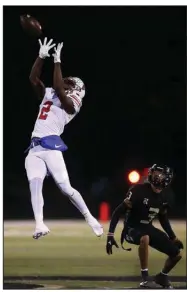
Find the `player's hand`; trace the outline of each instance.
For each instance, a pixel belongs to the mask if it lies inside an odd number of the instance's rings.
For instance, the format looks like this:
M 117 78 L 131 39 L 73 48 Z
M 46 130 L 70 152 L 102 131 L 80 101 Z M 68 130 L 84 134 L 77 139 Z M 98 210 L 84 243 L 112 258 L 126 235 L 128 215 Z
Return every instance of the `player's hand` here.
M 184 247 L 182 242 L 176 237 L 177 238 L 173 239 L 174 244 L 180 249 L 183 249 Z
M 53 55 L 54 59 L 54 63 L 61 63 L 61 51 L 63 46 L 63 42 L 58 44 L 57 49 L 55 46 L 54 50 L 54 54 Z
M 52 44 L 53 40 L 52 38 L 47 44 L 47 38 L 45 37 L 43 45 L 40 39 L 38 40 L 40 45 L 39 56 L 41 59 L 45 59 L 46 57 L 50 57 L 49 50 L 55 46 L 57 44 Z
M 112 247 L 113 245 L 117 247 L 118 249 L 119 247 L 115 240 L 113 235 L 108 235 L 107 237 L 106 250 L 107 254 L 110 254 L 108 255 L 112 254 Z

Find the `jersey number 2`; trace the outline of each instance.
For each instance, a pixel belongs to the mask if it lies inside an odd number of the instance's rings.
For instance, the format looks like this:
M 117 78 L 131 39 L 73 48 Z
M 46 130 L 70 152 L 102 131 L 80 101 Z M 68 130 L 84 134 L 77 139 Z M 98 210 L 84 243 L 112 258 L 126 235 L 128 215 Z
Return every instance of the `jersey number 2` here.
M 51 107 L 53 103 L 50 101 L 46 101 L 43 105 L 42 110 L 41 108 L 41 112 L 38 118 L 39 119 L 46 120 L 48 115 L 48 111 L 49 112 Z

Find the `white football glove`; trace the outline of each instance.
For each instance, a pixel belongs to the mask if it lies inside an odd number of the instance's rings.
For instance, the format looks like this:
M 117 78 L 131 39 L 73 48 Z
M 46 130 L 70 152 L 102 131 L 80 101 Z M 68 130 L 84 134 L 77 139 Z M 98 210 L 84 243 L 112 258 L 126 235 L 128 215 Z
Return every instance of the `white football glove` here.
M 54 54 L 53 55 L 54 59 L 54 63 L 61 63 L 61 57 L 60 59 L 61 53 L 61 51 L 63 46 L 63 42 L 61 43 L 59 43 L 57 47 L 58 48 L 54 48 Z
M 55 46 L 57 44 L 52 44 L 52 45 L 50 44 L 54 41 L 53 40 L 52 38 L 47 44 L 47 38 L 45 37 L 43 45 L 40 39 L 38 40 L 40 45 L 39 56 L 41 59 L 45 59 L 46 57 L 50 57 L 49 50 Z

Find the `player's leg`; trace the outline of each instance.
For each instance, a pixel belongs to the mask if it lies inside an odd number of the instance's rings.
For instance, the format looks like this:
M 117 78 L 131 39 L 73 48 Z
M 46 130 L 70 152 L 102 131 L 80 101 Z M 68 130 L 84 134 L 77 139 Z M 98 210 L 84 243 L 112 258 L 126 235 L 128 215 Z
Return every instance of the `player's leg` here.
M 140 242 L 138 250 L 140 263 L 141 268 L 141 272 L 142 278 L 144 282 L 148 280 L 148 263 L 149 247 L 149 237 L 148 235 L 144 235 L 140 237 Z
M 35 231 L 33 235 L 33 238 L 37 239 L 40 237 L 45 235 L 49 233 L 49 231 L 48 227 L 44 224 L 43 219 L 43 209 L 44 203 L 42 191 L 43 185 L 43 181 L 46 175 L 47 169 L 45 163 L 42 159 L 38 157 L 33 154 L 28 154 L 28 155 L 25 160 L 25 166 L 29 183 L 29 185 L 31 196 L 31 200 L 34 216 L 36 222 L 36 226 Z
M 151 282 L 149 281 L 148 266 L 148 261 L 149 253 L 148 255 L 149 247 L 149 237 L 148 233 L 144 230 L 139 230 L 141 229 L 128 227 L 126 229 L 125 236 L 125 240 L 128 242 L 139 246 L 138 249 L 138 253 L 140 262 L 141 272 L 142 281 L 140 283 L 140 287 L 145 288 L 155 288 L 155 285 Z
M 175 266 L 180 260 L 182 257 L 180 251 L 180 250 L 168 237 L 165 232 L 162 231 L 154 227 L 152 227 L 149 235 L 150 237 L 150 246 L 163 253 L 167 255 L 168 255 L 168 257 L 162 270 L 161 273 L 157 274 L 155 278 L 155 282 L 165 288 L 172 288 L 168 278 L 168 274 Z
M 103 233 L 103 229 L 102 227 L 97 220 L 93 217 L 83 199 L 80 193 L 71 186 L 64 159 L 61 152 L 59 151 L 52 150 L 50 151 L 46 151 L 45 156 L 45 160 L 47 167 L 54 179 L 61 192 L 67 196 L 73 204 L 82 214 L 87 222 L 91 227 L 97 236 L 101 236 Z

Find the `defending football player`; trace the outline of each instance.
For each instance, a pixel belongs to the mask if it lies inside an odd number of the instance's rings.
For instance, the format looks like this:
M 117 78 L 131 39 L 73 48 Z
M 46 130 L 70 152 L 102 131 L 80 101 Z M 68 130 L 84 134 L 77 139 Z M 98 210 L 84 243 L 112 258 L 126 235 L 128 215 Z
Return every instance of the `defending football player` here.
M 124 215 L 125 218 L 124 223 L 124 227 L 121 236 L 121 245 L 125 239 L 129 244 L 134 244 L 139 246 L 138 250 L 141 269 L 142 280 L 139 287 L 150 288 L 155 288 L 159 285 L 165 288 L 172 288 L 168 278 L 168 274 L 180 260 L 182 256 L 180 250 L 183 249 L 183 244 L 176 236 L 168 220 L 167 211 L 170 205 L 166 195 L 165 189 L 170 185 L 173 177 L 173 171 L 168 166 L 160 166 L 155 164 L 149 169 L 148 176 L 148 182 L 132 186 L 129 190 L 123 202 L 117 207 L 113 213 L 109 228 L 107 239 L 106 250 L 108 254 L 112 254 L 112 245 L 118 247 L 114 237 L 114 232 L 120 217 Z M 161 272 L 156 275 L 153 282 L 149 281 L 148 268 L 148 248 L 149 246 L 169 256 L 168 257 Z M 152 223 L 155 218 L 159 219 L 161 225 L 165 232 L 153 226 Z

